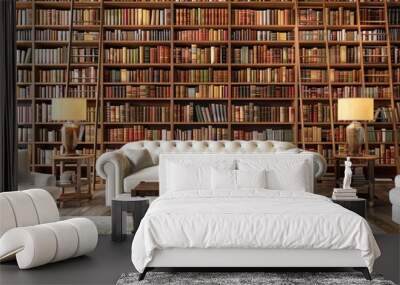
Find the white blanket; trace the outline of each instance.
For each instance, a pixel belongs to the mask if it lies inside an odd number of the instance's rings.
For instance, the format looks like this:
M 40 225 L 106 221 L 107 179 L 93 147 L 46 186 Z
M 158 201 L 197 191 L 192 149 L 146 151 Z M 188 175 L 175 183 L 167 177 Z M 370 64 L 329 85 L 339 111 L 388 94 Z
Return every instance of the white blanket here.
M 136 269 L 141 273 L 152 258 L 155 249 L 176 248 L 248 248 L 299 249 L 359 249 L 367 267 L 372 271 L 374 260 L 381 255 L 368 223 L 360 216 L 334 203 L 325 197 L 309 193 L 292 191 L 274 191 L 250 189 L 246 191 L 240 191 L 221 193 L 218 197 L 194 191 L 187 191 L 178 194 L 168 193 L 155 200 L 144 217 L 134 238 L 132 246 L 132 261 Z

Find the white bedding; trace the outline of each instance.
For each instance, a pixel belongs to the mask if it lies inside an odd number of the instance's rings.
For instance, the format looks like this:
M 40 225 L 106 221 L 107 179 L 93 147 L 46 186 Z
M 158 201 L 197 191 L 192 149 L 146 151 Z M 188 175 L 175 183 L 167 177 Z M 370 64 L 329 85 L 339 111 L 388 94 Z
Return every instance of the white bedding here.
M 152 258 L 155 249 L 176 248 L 237 248 L 310 249 L 356 249 L 360 251 L 367 267 L 372 271 L 374 260 L 381 255 L 368 223 L 360 216 L 332 202 L 328 198 L 310 193 L 295 191 L 269 191 L 265 189 L 248 189 L 239 191 L 219 191 L 218 196 L 204 191 L 186 191 L 178 194 L 173 192 L 164 194 L 153 202 L 142 221 L 134 238 L 132 246 L 132 261 L 136 269 L 141 273 Z

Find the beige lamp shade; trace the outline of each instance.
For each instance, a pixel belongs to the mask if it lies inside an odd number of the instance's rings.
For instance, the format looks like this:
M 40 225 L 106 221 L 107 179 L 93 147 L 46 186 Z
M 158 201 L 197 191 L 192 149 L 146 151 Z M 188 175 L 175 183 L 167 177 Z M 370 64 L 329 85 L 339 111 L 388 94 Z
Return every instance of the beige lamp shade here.
M 338 120 L 343 121 L 372 121 L 374 118 L 374 98 L 342 98 L 338 100 Z
M 57 98 L 52 100 L 52 119 L 60 121 L 85 121 L 87 113 L 87 103 L 86 99 L 78 98 Z

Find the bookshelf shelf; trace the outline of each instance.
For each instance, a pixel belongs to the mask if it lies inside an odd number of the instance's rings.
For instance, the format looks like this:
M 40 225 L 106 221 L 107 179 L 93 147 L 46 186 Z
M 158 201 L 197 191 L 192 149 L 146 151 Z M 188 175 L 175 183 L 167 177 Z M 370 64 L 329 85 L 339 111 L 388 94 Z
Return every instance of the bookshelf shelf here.
M 69 66 L 80 77 L 89 77 L 83 82 L 70 82 L 73 96 L 86 96 L 88 100 L 88 114 L 94 115 L 97 81 L 90 78 L 98 77 L 100 83 L 99 102 L 98 153 L 118 148 L 130 140 L 151 139 L 186 139 L 194 137 L 208 139 L 258 139 L 279 138 L 290 141 L 304 148 L 320 152 L 330 163 L 334 153 L 343 150 L 346 122 L 338 122 L 334 113 L 326 110 L 336 110 L 337 98 L 367 96 L 375 98 L 375 106 L 385 111 L 397 108 L 400 114 L 400 79 L 394 80 L 400 73 L 400 59 L 394 60 L 394 47 L 400 47 L 400 19 L 389 19 L 391 9 L 400 9 L 400 2 L 325 1 L 131 1 L 100 0 L 75 3 L 75 11 L 91 11 L 92 18 L 84 24 L 74 24 L 73 31 L 75 38 L 71 45 L 72 49 L 100 55 L 96 60 L 86 63 L 79 61 Z M 71 1 L 33 1 L 27 2 L 17 1 L 17 8 L 26 18 L 17 23 L 17 50 L 31 51 L 31 60 L 18 61 L 17 68 L 22 78 L 17 85 L 17 103 L 26 116 L 18 122 L 21 147 L 30 147 L 33 154 L 33 168 L 47 169 L 50 165 L 42 159 L 43 154 L 60 146 L 59 130 L 61 123 L 40 121 L 37 115 L 51 104 L 51 98 L 65 95 L 67 60 L 42 63 L 34 59 L 37 52 L 51 52 L 68 47 L 68 17 Z M 392 163 L 379 163 L 379 167 L 400 171 L 398 130 L 400 122 L 377 122 L 367 124 L 376 132 L 392 132 L 393 141 L 382 143 L 369 140 L 369 152 L 393 151 Z M 94 123 L 83 123 L 84 141 L 77 147 L 83 151 L 89 151 L 94 141 Z M 266 107 L 285 114 L 284 118 L 263 118 L 261 122 L 253 122 L 248 114 L 258 112 L 272 112 Z M 386 49 L 386 61 L 371 61 L 363 56 L 364 50 Z M 59 13 L 67 18 L 50 24 L 37 16 L 43 12 L 54 20 Z M 225 116 L 224 122 L 208 122 L 205 111 Z M 152 117 L 132 118 L 135 108 Z M 183 118 L 183 112 L 193 112 L 191 119 Z M 202 13 L 198 23 L 190 14 Z M 167 48 L 161 59 L 159 50 L 162 46 Z M 308 137 L 311 131 L 319 135 L 318 139 Z M 51 134 L 58 138 L 50 140 L 41 138 Z M 271 19 L 280 12 L 280 22 Z M 112 53 L 113 60 L 106 59 L 106 53 Z M 308 120 L 310 111 L 317 119 Z M 384 12 L 374 19 L 377 10 Z M 98 63 L 100 59 L 101 70 L 97 73 Z M 261 16 L 268 11 L 269 18 Z

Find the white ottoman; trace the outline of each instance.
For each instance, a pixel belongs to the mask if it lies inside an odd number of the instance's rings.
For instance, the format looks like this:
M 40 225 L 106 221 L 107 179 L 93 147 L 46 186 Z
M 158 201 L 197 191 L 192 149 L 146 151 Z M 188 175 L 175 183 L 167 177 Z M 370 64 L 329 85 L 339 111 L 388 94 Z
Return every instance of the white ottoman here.
M 395 223 L 400 224 L 400 175 L 397 175 L 395 179 L 395 188 L 391 189 L 389 193 L 389 199 L 392 205 L 392 219 Z
M 59 222 L 59 214 L 54 200 L 47 191 L 40 189 L 25 190 L 27 191 L 6 192 L 0 193 L 0 212 L 1 220 L 6 222 L 0 224 L 0 261 L 10 260 L 16 258 L 18 265 L 20 269 L 26 269 L 83 255 L 95 249 L 98 239 L 98 234 L 96 226 L 91 220 L 84 218 L 76 218 Z

